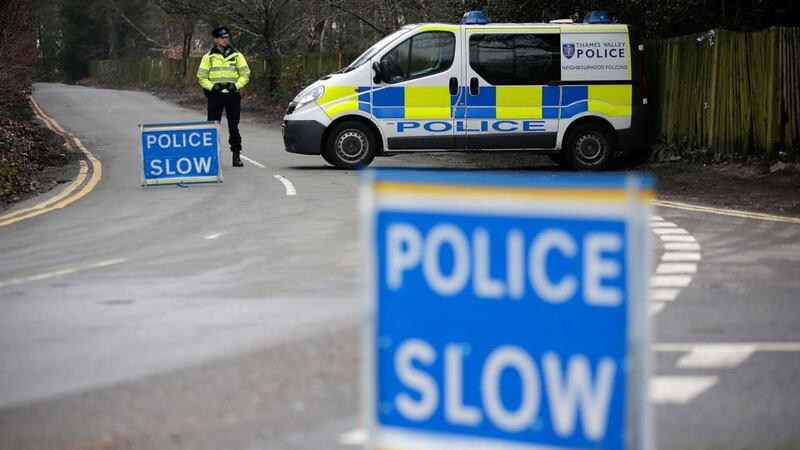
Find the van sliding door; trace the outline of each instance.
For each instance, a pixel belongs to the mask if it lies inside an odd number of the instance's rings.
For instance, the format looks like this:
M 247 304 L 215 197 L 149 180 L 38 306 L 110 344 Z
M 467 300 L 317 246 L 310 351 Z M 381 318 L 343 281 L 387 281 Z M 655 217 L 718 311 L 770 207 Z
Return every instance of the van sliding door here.
M 467 139 L 467 149 L 493 149 L 554 148 L 558 129 L 558 107 L 560 103 L 560 36 L 558 28 L 502 28 L 468 27 L 466 31 L 468 43 L 468 63 L 466 67 L 466 79 L 467 83 L 466 108 L 462 112 Z

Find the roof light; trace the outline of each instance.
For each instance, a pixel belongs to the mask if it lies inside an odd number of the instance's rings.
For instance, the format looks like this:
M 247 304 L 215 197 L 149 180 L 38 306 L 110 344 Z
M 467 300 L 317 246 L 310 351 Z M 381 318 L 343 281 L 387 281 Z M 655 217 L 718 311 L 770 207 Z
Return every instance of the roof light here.
M 611 23 L 610 17 L 605 11 L 599 10 L 591 11 L 585 16 L 584 23 L 591 24 L 606 24 Z
M 483 11 L 468 11 L 463 15 L 462 20 L 462 24 L 469 25 L 480 25 L 487 24 L 489 21 Z

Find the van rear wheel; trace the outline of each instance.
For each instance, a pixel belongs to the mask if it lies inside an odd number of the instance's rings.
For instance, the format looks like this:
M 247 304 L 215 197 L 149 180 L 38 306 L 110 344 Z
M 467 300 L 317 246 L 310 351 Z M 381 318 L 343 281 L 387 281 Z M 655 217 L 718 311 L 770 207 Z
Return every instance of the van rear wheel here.
M 570 134 L 563 153 L 567 161 L 572 168 L 578 170 L 601 170 L 606 168 L 612 159 L 613 153 L 612 140 L 608 133 L 603 127 L 596 124 L 589 123 L 577 126 Z
M 322 155 L 325 160 L 340 169 L 356 169 L 367 166 L 375 157 L 377 149 L 376 139 L 371 129 L 366 125 L 356 121 L 347 121 L 336 125 L 329 134 Z

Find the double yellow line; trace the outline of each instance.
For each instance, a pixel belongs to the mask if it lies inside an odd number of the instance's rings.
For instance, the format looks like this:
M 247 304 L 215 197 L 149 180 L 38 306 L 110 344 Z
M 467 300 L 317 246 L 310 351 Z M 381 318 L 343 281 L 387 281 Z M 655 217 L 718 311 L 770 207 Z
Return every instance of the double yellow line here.
M 31 97 L 30 101 L 36 116 L 52 131 L 63 136 L 67 145 L 82 152 L 85 158 L 79 161 L 80 166 L 78 175 L 62 192 L 48 199 L 33 206 L 8 213 L 0 217 L 0 227 L 5 226 L 55 210 L 62 208 L 80 199 L 93 190 L 102 177 L 102 164 L 75 136 L 65 130 L 53 119 L 44 113 L 36 101 Z

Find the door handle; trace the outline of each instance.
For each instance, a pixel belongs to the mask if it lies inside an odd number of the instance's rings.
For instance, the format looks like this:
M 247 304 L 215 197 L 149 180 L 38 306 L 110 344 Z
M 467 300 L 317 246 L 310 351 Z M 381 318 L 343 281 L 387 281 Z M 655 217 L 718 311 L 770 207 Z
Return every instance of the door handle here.
M 454 96 L 458 94 L 458 81 L 456 77 L 451 77 L 449 81 L 449 91 L 451 96 Z
M 479 83 L 477 78 L 473 77 L 470 81 L 470 94 L 474 96 L 474 95 L 478 95 L 479 91 Z

